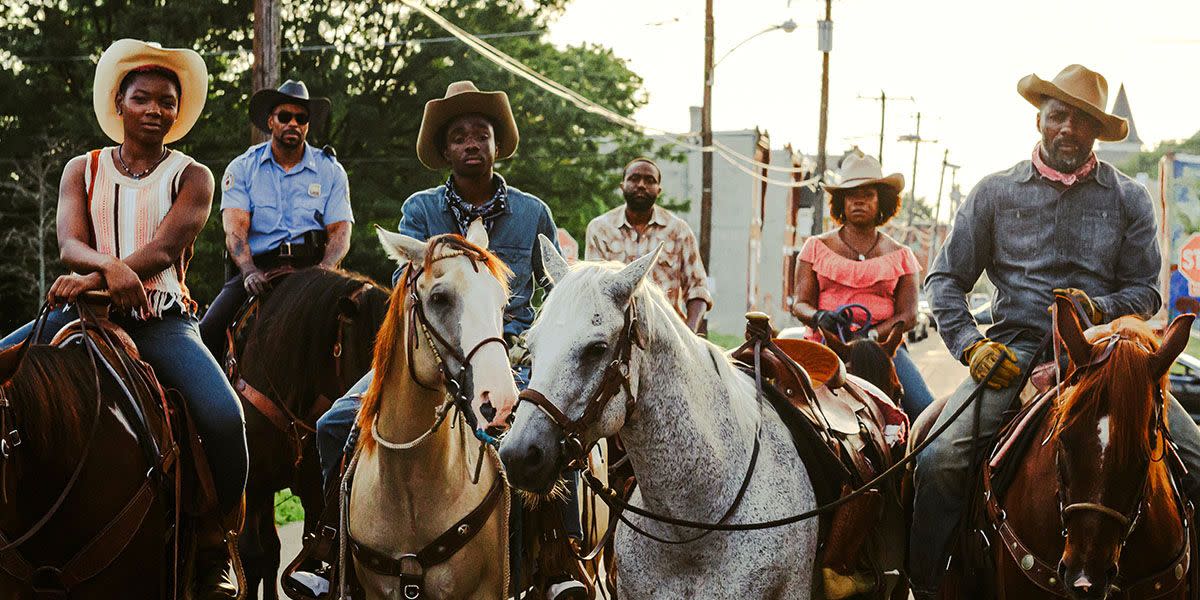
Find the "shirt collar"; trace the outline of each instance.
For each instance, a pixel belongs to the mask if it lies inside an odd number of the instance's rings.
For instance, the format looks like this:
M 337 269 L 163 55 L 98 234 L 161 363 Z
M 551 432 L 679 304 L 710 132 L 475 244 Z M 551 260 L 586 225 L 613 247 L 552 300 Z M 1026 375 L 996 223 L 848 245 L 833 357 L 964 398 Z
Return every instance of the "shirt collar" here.
M 652 209 L 652 213 L 647 225 L 656 225 L 664 227 L 668 224 L 666 211 L 660 206 L 655 204 Z M 624 228 L 633 228 L 633 225 L 628 221 L 627 214 L 625 207 L 620 207 L 618 214 L 619 218 L 618 222 L 618 226 Z
M 317 171 L 314 149 L 306 142 L 304 144 L 304 153 L 298 165 L 302 170 L 306 168 L 315 172 Z M 265 145 L 265 150 L 260 154 L 259 164 L 270 161 L 280 164 L 274 160 L 272 143 L 268 141 Z

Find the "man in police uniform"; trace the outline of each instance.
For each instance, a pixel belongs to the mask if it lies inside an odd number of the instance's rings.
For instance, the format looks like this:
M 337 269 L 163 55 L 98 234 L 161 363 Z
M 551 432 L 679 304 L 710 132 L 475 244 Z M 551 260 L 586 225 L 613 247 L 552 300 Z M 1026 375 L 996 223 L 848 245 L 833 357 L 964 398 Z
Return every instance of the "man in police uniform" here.
M 306 142 L 310 123 L 324 124 L 332 107 L 328 98 L 310 98 L 304 82 L 289 80 L 277 89 L 259 90 L 251 99 L 249 111 L 251 121 L 261 130 L 271 134 L 271 140 L 251 147 L 227 166 L 222 182 L 221 210 L 228 254 L 239 273 L 227 281 L 199 324 L 205 344 L 219 361 L 224 351 L 225 331 L 248 294 L 260 295 L 271 286 L 264 273 L 279 266 L 335 268 L 348 252 L 353 221 L 347 178 L 331 147 L 319 150 Z

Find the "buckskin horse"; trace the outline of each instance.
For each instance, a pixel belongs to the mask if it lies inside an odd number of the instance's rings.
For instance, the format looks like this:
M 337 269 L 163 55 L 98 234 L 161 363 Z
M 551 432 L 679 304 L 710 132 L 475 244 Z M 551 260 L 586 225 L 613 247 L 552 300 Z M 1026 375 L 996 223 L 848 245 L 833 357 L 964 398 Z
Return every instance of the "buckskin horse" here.
M 1056 300 L 1056 332 L 1071 361 L 1060 388 L 1024 410 L 1000 445 L 984 465 L 982 526 L 992 540 L 990 554 L 996 570 L 995 589 L 1002 598 L 1191 598 L 1192 514 L 1171 476 L 1171 464 L 1178 460 L 1173 454 L 1167 420 L 1166 375 L 1175 358 L 1185 348 L 1194 315 L 1182 315 L 1169 324 L 1161 344 L 1146 323 L 1132 316 L 1084 331 L 1068 299 Z M 1015 471 L 1006 489 L 996 489 L 992 475 L 1007 466 Z
M 182 565 L 180 544 L 171 544 L 179 520 L 174 499 L 179 453 L 165 415 L 167 398 L 127 337 L 117 329 L 101 330 L 101 319 L 86 318 L 84 331 L 63 332 L 52 346 L 25 342 L 0 353 L 0 549 L 0 598 L 7 600 L 51 598 L 164 598 L 183 575 L 172 567 Z
M 500 451 L 512 485 L 542 493 L 554 484 L 563 465 L 578 457 L 598 439 L 620 433 L 639 485 L 629 503 L 684 519 L 735 524 L 773 519 L 815 507 L 815 491 L 787 428 L 775 411 L 758 403 L 754 379 L 736 369 L 727 354 L 690 331 L 656 286 L 641 284 L 659 252 L 655 251 L 622 268 L 608 263 L 580 263 L 571 269 L 542 237 L 542 260 L 555 285 L 528 337 L 534 364 L 533 376 Z M 704 532 L 627 515 L 627 527 L 616 529 L 617 587 L 622 598 L 810 598 L 819 524 L 812 519 L 772 528 L 740 532 Z
M 244 405 L 250 463 L 247 490 L 247 516 L 240 544 L 251 597 L 257 598 L 260 583 L 264 600 L 277 598 L 276 576 L 280 562 L 280 543 L 274 520 L 274 492 L 289 487 L 300 498 L 305 514 L 304 534 L 313 534 L 324 501 L 313 433 L 315 422 L 369 367 L 375 337 L 385 315 L 389 293 L 367 278 L 344 271 L 313 268 L 292 272 L 277 279 L 271 292 L 259 299 L 254 318 L 247 322 L 243 347 L 227 361 L 233 384 Z
M 374 379 L 364 398 L 358 421 L 362 436 L 350 468 L 348 531 L 343 537 L 353 557 L 355 573 L 368 598 L 506 598 L 509 574 L 508 541 L 509 491 L 493 448 L 476 440 L 475 429 L 502 426 L 516 402 L 516 390 L 502 334 L 502 312 L 508 296 L 509 269 L 486 249 L 489 240 L 480 220 L 470 227 L 466 238 L 450 234 L 432 237 L 427 243 L 379 229 L 379 238 L 390 256 L 406 268 L 402 283 L 396 287 L 374 350 Z

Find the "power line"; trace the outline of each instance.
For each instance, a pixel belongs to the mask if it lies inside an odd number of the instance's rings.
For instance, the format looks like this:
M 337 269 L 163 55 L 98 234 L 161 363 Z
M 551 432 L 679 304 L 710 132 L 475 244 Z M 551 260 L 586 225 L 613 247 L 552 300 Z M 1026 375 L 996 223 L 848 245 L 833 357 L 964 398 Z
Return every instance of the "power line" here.
M 762 175 L 735 161 L 739 160 L 761 168 L 769 169 L 778 167 L 717 147 L 704 147 L 691 142 L 683 135 L 646 125 L 611 110 L 583 96 L 575 91 L 529 67 L 520 61 L 502 52 L 461 28 L 431 9 L 412 0 L 400 0 L 406 5 L 430 19 L 484 57 L 498 66 L 575 105 L 580 109 L 642 134 L 653 132 L 665 136 L 667 143 L 703 152 L 715 152 L 736 168 L 762 182 L 783 187 L 811 187 L 819 181 L 819 176 L 799 182 L 773 179 Z
M 460 42 L 458 38 L 451 36 L 411 39 L 380 43 L 340 44 L 329 44 L 294 46 L 281 49 L 281 53 L 293 54 L 297 53 L 320 52 L 331 50 L 338 50 L 370 48 L 377 48 L 381 49 L 419 44 L 430 44 Z M 53 62 L 69 62 L 92 61 L 96 57 L 89 55 L 78 55 L 74 56 L 59 56 L 15 57 L 20 61 L 26 63 Z M 535 36 L 545 34 L 545 30 L 529 30 L 523 31 L 482 34 L 477 37 L 483 39 L 497 39 Z M 219 50 L 200 52 L 201 56 L 209 57 L 239 55 L 249 55 L 252 51 L 246 47 L 232 50 Z

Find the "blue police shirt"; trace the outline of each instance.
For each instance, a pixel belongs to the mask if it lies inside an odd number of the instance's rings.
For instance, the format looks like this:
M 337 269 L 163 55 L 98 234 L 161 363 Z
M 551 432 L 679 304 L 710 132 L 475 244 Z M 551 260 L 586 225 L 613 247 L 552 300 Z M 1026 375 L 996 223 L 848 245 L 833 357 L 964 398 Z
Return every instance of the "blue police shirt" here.
M 346 221 L 353 222 L 346 172 L 335 158 L 306 143 L 303 159 L 288 173 L 275 161 L 269 141 L 252 146 L 229 164 L 222 180 L 221 209 L 234 208 L 251 212 L 249 240 L 251 254 L 256 255 L 272 250 L 284 242 L 301 243 L 305 232 L 325 229 L 326 225 Z
M 496 217 L 489 234 L 489 250 L 504 262 L 513 272 L 510 288 L 510 298 L 504 314 L 504 334 L 522 335 L 530 326 L 535 317 L 531 302 L 535 281 L 540 287 L 549 288 L 549 283 L 542 265 L 538 233 L 545 234 L 562 254 L 557 241 L 557 230 L 549 207 L 536 197 L 508 185 L 507 192 L 507 205 L 502 214 Z M 399 233 L 421 240 L 445 233 L 461 233 L 455 215 L 446 199 L 446 185 L 440 186 L 412 194 L 403 204 Z M 400 272 L 393 275 L 393 285 Z

